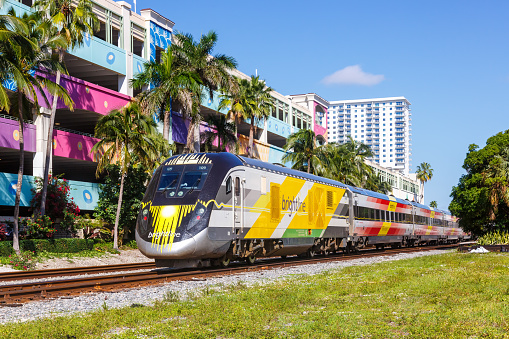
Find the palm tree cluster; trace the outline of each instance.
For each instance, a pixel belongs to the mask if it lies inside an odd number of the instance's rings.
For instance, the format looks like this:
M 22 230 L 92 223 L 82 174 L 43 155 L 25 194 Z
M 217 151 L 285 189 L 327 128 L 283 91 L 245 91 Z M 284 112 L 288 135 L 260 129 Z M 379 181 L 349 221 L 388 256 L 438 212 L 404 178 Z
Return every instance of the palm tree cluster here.
M 249 120 L 250 126 L 248 156 L 254 158 L 254 136 L 258 123 L 266 119 L 270 116 L 271 110 L 274 104 L 274 100 L 270 93 L 273 89 L 267 86 L 264 80 L 260 80 L 259 76 L 251 76 L 250 80 L 237 78 L 236 79 L 238 91 L 229 91 L 224 88 L 219 105 L 219 109 L 228 109 L 228 116 L 234 123 L 236 133 L 240 122 Z
M 320 146 L 317 145 L 315 133 L 310 130 L 301 130 L 290 135 L 284 148 L 287 153 L 282 158 L 283 162 L 289 162 L 293 163 L 292 168 L 335 180 L 342 182 L 346 184 L 387 194 L 391 191 L 391 186 L 388 182 L 382 181 L 378 174 L 374 171 L 372 167 L 366 164 L 365 160 L 373 156 L 369 146 L 355 141 L 351 136 L 345 144 L 330 143 Z
M 186 152 L 200 152 L 200 147 L 196 143 L 199 136 L 199 126 L 203 118 L 200 109 L 200 104 L 206 92 L 212 101 L 216 91 L 223 89 L 229 91 L 236 91 L 236 81 L 230 73 L 237 65 L 234 58 L 221 54 L 211 55 L 217 41 L 217 34 L 211 31 L 197 41 L 189 34 L 179 33 L 174 36 L 175 43 L 171 45 L 162 53 L 160 61 L 152 61 L 145 63 L 144 71 L 136 75 L 130 85 L 136 89 L 149 88 L 140 94 L 141 107 L 148 115 L 158 111 L 163 118 L 163 134 L 166 140 L 169 140 L 169 132 L 171 124 L 171 111 L 180 112 L 183 117 L 190 120 L 186 148 Z

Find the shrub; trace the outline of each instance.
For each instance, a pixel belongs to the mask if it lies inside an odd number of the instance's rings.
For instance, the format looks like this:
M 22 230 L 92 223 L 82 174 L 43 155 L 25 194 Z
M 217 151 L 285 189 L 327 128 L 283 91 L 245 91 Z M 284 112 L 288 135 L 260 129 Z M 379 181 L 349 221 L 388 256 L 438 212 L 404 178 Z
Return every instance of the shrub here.
M 61 179 L 61 175 L 59 176 L 49 176 L 46 201 L 46 209 L 45 216 L 51 217 L 49 219 L 55 220 L 59 218 L 63 219 L 60 226 L 74 234 L 81 226 L 79 214 L 80 209 L 74 202 L 72 197 L 70 197 L 70 189 L 68 181 L 65 179 Z M 40 210 L 42 195 L 43 179 L 36 176 L 36 188 L 31 190 L 34 194 L 31 203 L 31 207 L 35 214 Z
M 76 253 L 85 250 L 93 250 L 95 241 L 91 239 L 63 238 L 61 239 L 28 239 L 20 241 L 20 247 L 22 251 L 29 251 L 37 253 L 39 252 L 60 253 Z M 6 257 L 13 254 L 14 252 L 12 248 L 12 241 L 4 241 L 0 243 L 0 255 Z
M 496 231 L 487 233 L 481 237 L 477 241 L 479 245 L 509 245 L 509 232 L 506 232 L 498 230 Z
M 0 222 L 0 240 L 5 240 L 12 239 L 12 229 L 11 225 L 6 222 Z
M 51 218 L 47 215 L 42 216 L 24 219 L 22 222 L 22 226 L 26 228 L 26 238 L 39 239 L 52 238 L 53 234 L 57 231 L 52 225 L 53 225 Z
M 24 251 L 19 254 L 20 255 L 14 254 L 10 255 L 9 258 L 9 262 L 12 266 L 12 268 L 19 270 L 31 270 L 35 269 L 36 261 L 34 257 L 35 252 L 29 251 Z

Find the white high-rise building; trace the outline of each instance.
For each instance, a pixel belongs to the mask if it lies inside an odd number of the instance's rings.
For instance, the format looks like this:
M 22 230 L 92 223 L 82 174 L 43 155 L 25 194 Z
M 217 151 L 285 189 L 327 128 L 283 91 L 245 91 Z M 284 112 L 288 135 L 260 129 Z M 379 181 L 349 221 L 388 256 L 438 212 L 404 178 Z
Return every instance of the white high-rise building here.
M 355 140 L 369 145 L 374 154 L 372 161 L 383 167 L 399 171 L 405 175 L 409 175 L 411 148 L 411 123 L 410 102 L 404 97 L 390 97 L 370 99 L 329 101 L 328 110 L 327 133 L 329 142 L 345 143 L 350 135 Z

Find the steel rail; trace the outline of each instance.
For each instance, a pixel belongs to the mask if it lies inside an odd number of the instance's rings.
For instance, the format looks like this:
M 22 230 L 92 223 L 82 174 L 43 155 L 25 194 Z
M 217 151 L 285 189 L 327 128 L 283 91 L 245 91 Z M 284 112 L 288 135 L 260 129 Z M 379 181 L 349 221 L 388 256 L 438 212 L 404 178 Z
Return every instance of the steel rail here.
M 303 265 L 333 261 L 344 261 L 359 258 L 365 258 L 440 249 L 458 248 L 459 244 L 449 245 L 418 247 L 354 252 L 350 254 L 340 254 L 304 259 L 294 257 L 285 259 L 260 260 L 252 266 L 238 264 L 225 268 L 210 268 L 179 270 L 162 269 L 149 271 L 99 276 L 41 282 L 6 285 L 0 286 L 0 306 L 17 306 L 29 301 L 59 297 L 67 297 L 86 292 L 99 292 L 116 291 L 124 289 L 158 284 L 178 280 L 182 281 L 198 279 L 222 275 L 228 275 L 245 272 Z
M 93 274 L 142 269 L 153 269 L 156 267 L 154 262 L 144 262 L 140 263 L 134 263 L 124 264 L 108 265 L 88 266 L 68 268 L 48 269 L 29 271 L 3 272 L 0 273 L 0 281 L 10 281 L 32 279 L 45 278 L 52 277 L 69 276 L 85 274 Z

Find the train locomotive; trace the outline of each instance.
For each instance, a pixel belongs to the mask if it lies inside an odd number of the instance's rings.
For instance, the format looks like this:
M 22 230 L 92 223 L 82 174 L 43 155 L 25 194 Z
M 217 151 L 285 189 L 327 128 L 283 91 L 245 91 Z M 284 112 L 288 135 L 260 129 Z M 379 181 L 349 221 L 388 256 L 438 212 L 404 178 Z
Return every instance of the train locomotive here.
M 257 160 L 226 153 L 196 153 L 174 156 L 166 160 L 155 172 L 142 201 L 136 227 L 136 240 L 140 251 L 146 256 L 154 259 L 157 267 L 182 267 L 219 265 L 226 266 L 233 260 L 244 260 L 251 264 L 259 257 L 326 254 L 340 250 L 347 251 L 368 246 L 385 247 L 413 246 L 422 243 L 440 243 L 460 241 L 469 237 L 458 227 L 456 218 L 447 212 L 398 198 L 346 185 L 339 182 Z

